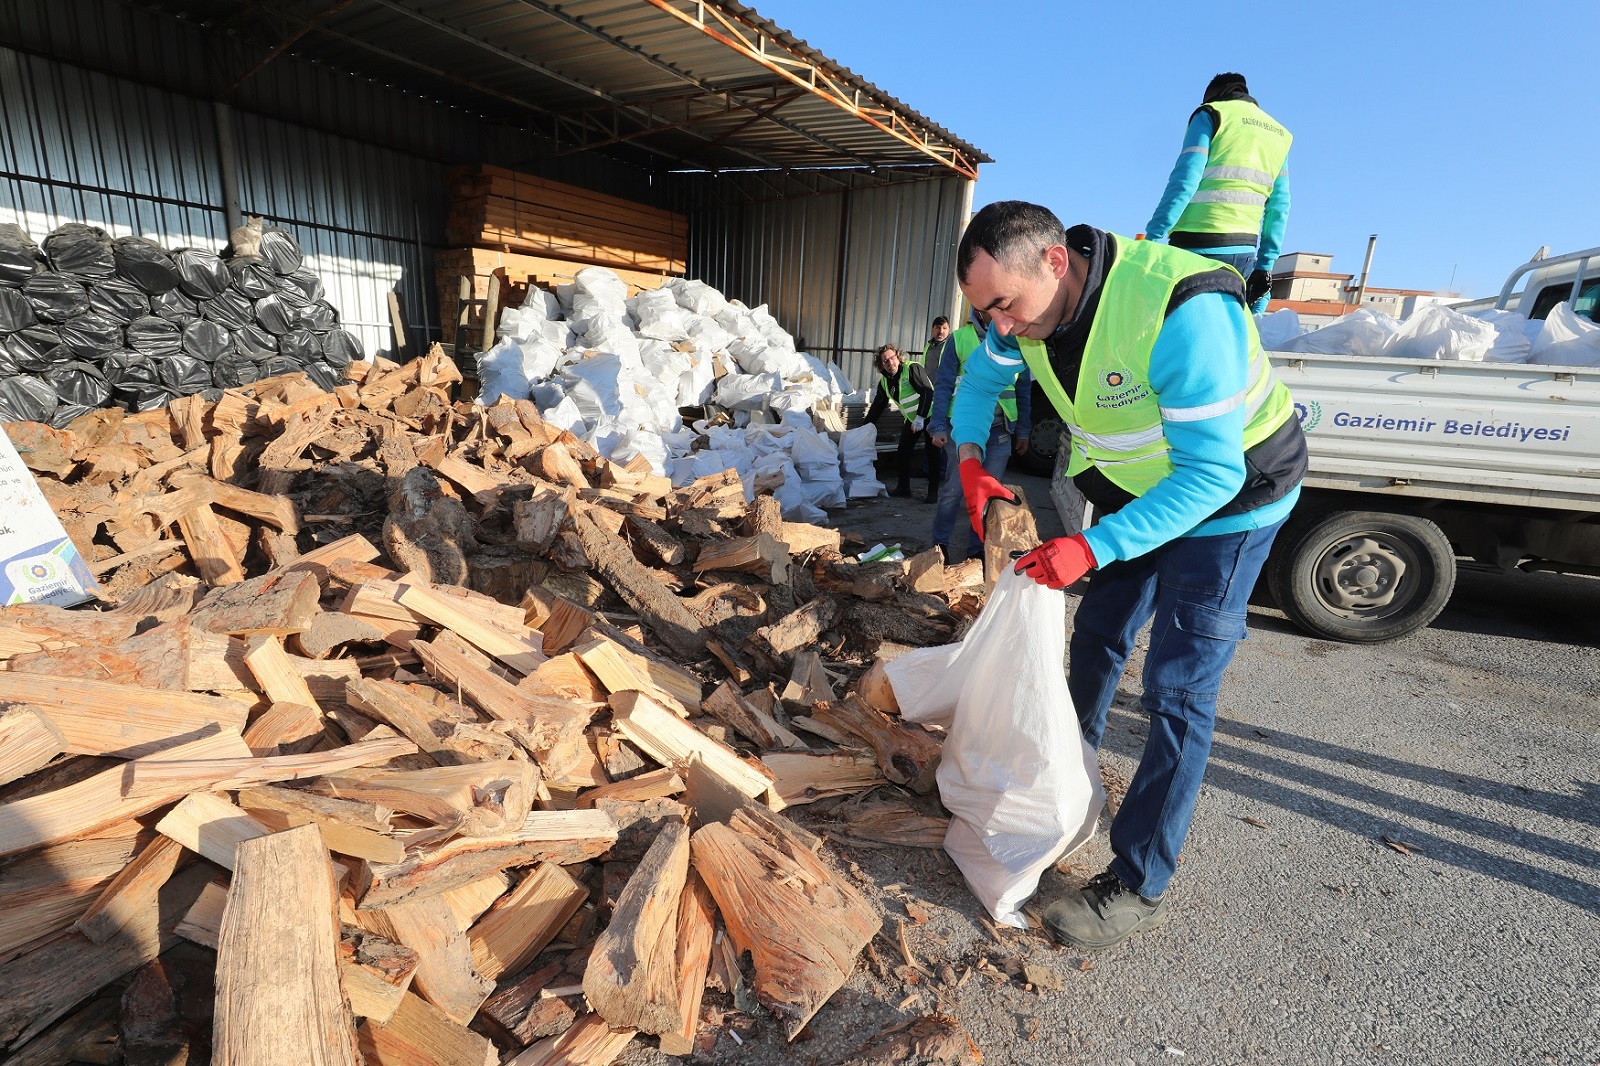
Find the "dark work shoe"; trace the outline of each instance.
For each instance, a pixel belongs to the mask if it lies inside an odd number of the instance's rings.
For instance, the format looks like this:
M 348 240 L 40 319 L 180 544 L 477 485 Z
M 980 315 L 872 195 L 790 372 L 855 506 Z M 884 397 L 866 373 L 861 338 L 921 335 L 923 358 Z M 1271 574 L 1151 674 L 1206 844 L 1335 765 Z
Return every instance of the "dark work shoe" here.
M 1046 908 L 1042 917 L 1045 925 L 1059 942 L 1089 950 L 1099 950 L 1116 944 L 1136 933 L 1154 928 L 1164 922 L 1166 909 L 1163 899 L 1146 900 L 1126 885 L 1109 870 L 1091 879 L 1082 889 L 1069 893 Z
M 889 495 L 893 497 L 909 497 L 913 494 L 909 485 L 902 484 L 890 491 Z

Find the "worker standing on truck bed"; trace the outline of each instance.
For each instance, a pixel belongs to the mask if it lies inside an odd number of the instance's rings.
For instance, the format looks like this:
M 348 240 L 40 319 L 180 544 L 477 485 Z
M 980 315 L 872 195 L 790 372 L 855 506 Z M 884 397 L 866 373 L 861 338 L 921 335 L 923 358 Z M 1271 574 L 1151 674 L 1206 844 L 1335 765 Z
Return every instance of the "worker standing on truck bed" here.
M 898 349 L 892 344 L 884 344 L 877 351 L 874 364 L 880 375 L 879 387 L 866 415 L 866 423 L 874 425 L 892 399 L 904 420 L 897 450 L 899 467 L 897 487 L 890 492 L 891 496 L 906 497 L 911 495 L 910 480 L 915 446 L 919 435 L 925 435 L 926 420 L 934 392 L 923 367 L 917 362 L 903 359 Z M 937 498 L 938 474 L 936 469 L 931 475 L 927 499 L 930 503 Z
M 1174 247 L 1185 248 L 1234 267 L 1245 280 L 1246 302 L 1255 313 L 1263 313 L 1270 298 L 1271 272 L 1280 254 L 1290 201 L 1287 159 L 1292 137 L 1288 130 L 1261 109 L 1250 95 L 1244 77 L 1236 73 L 1217 74 L 1206 88 L 1202 105 L 1191 116 L 1181 151 L 1161 200 L 1146 227 L 1146 238 L 1156 242 L 1166 237 Z
M 987 317 L 973 311 L 969 322 L 954 334 L 938 367 L 928 425 L 933 445 L 948 459 L 933 521 L 932 539 L 948 564 L 982 556 L 981 536 L 972 537 L 963 555 L 957 556 L 953 548 L 961 535 L 956 523 L 963 509 L 955 449 L 949 447 L 951 405 L 966 361 L 980 346 L 988 327 Z M 1030 444 L 1032 381 L 1025 370 L 1014 385 L 1002 393 L 997 402 L 984 451 L 984 467 L 996 480 L 1003 476 L 1011 453 L 1026 454 Z
M 1189 827 L 1210 749 L 1219 682 L 1246 630 L 1246 603 L 1272 543 L 1298 496 L 1308 454 L 1290 394 L 1266 363 L 1237 273 L 1182 249 L 1122 237 L 1081 224 L 1067 231 L 1049 209 L 1015 200 L 987 205 L 968 225 L 957 254 L 962 293 L 992 321 L 982 346 L 968 358 L 952 416 L 961 477 L 972 527 L 981 535 L 987 502 L 1012 496 L 982 465 L 995 403 L 1027 368 L 1070 430 L 1068 475 L 1095 507 L 1094 527 L 1046 542 L 1017 561 L 1016 570 L 1057 589 L 1093 572 L 1075 615 L 1067 681 L 1085 738 L 1096 749 L 1136 633 L 1153 620 L 1140 701 L 1150 720 L 1146 748 L 1109 834 L 1114 858 L 1108 870 L 1046 908 L 1043 921 L 1059 940 L 1088 949 L 1108 946 L 1163 919 L 1166 891 Z

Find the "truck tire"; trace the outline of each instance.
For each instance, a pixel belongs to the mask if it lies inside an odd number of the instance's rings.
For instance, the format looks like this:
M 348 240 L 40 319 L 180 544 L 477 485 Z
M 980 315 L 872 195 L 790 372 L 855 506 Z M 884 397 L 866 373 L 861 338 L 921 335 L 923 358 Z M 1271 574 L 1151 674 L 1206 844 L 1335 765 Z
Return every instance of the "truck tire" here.
M 1266 568 L 1269 587 L 1278 605 L 1297 626 L 1318 637 L 1345 642 L 1375 643 L 1394 639 L 1425 626 L 1439 615 L 1450 598 L 1456 579 L 1455 557 L 1447 537 L 1435 523 L 1412 515 L 1364 511 L 1340 511 L 1308 515 L 1290 522 L 1279 535 Z

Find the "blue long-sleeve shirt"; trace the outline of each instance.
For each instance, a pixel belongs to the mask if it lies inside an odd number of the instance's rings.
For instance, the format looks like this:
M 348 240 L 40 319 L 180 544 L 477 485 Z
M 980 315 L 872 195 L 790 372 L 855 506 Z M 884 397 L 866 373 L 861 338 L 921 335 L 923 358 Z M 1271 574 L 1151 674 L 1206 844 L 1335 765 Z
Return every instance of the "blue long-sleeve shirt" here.
M 952 337 L 946 340 L 940 360 L 928 426 L 930 434 L 949 434 L 951 430 L 952 401 L 962 374 L 962 366 Z M 1016 381 L 1017 421 L 1006 428 L 1017 438 L 1026 438 L 1031 432 L 1031 403 L 1032 381 L 1031 376 L 1025 368 Z M 1003 412 L 995 411 L 1003 419 Z
M 1208 162 L 1215 121 L 1209 112 L 1201 110 L 1192 117 L 1187 128 L 1183 146 L 1158 206 L 1145 227 L 1146 239 L 1161 241 L 1168 236 L 1196 191 Z M 1287 160 L 1276 179 L 1264 210 L 1263 225 L 1257 250 L 1256 268 L 1271 272 L 1280 254 L 1290 205 L 1289 172 Z M 1248 246 L 1206 249 L 1207 253 L 1232 253 L 1252 250 Z
M 1298 496 L 1298 489 L 1272 504 L 1234 517 L 1206 520 L 1235 496 L 1244 483 L 1244 405 L 1236 404 L 1217 414 L 1193 418 L 1196 410 L 1240 396 L 1248 384 L 1248 340 L 1245 310 L 1236 299 L 1222 293 L 1202 293 L 1182 303 L 1166 319 L 1151 351 L 1150 380 L 1161 409 L 1173 472 L 1144 494 L 1083 532 L 1098 564 L 1137 557 L 1179 537 L 1213 535 L 1270 525 L 1288 514 Z M 968 357 L 961 389 L 954 395 L 953 438 L 958 444 L 986 445 L 993 401 L 1025 368 L 1016 340 L 990 331 L 983 346 Z

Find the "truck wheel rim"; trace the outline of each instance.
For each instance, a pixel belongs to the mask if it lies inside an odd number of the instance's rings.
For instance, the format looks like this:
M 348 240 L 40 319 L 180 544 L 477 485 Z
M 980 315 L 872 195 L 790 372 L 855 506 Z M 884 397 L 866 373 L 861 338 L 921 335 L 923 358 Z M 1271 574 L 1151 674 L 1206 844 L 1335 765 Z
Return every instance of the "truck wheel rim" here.
M 1405 541 L 1379 531 L 1365 531 L 1347 535 L 1331 543 L 1317 558 L 1313 573 L 1320 599 L 1331 612 L 1346 618 L 1374 621 L 1402 613 L 1409 607 L 1424 565 L 1414 547 Z
M 1047 460 L 1053 459 L 1059 447 L 1062 428 L 1061 424 L 1054 420 L 1048 419 L 1034 425 L 1029 436 L 1030 450 Z

